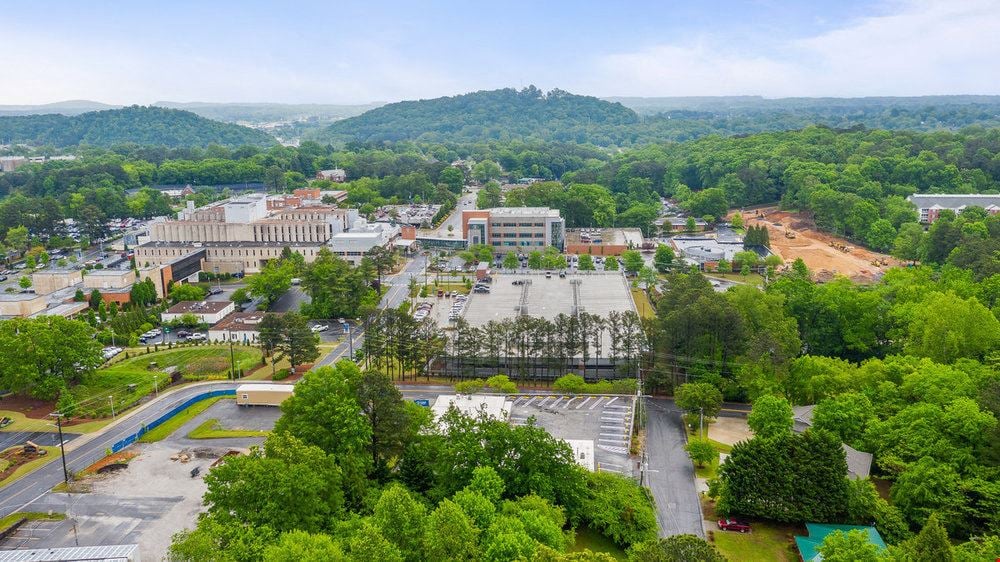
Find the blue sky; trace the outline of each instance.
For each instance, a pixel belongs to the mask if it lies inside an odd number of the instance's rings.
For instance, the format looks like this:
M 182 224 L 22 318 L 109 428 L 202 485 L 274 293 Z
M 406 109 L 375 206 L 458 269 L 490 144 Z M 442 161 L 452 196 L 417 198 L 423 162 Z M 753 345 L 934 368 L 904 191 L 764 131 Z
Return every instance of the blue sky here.
M 600 96 L 761 95 L 770 97 L 959 94 L 1000 94 L 1000 0 L 948 0 L 812 1 L 805 0 L 613 2 L 528 1 L 506 2 L 340 2 L 252 1 L 88 2 L 42 0 L 5 6 L 0 22 L 0 104 L 43 103 L 68 99 L 90 99 L 112 103 L 150 103 L 158 100 L 358 103 L 431 97 L 526 84 Z

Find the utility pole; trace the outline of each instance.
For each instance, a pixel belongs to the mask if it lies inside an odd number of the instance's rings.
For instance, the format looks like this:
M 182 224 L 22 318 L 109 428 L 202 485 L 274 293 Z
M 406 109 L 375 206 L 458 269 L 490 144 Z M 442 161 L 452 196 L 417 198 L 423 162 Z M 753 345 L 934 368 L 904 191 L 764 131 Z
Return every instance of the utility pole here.
M 704 438 L 703 419 L 703 408 L 699 406 L 699 438 Z
M 116 417 L 115 411 L 114 409 L 113 396 L 109 395 L 109 399 L 111 407 L 111 411 L 113 419 L 113 421 Z
M 153 376 L 154 386 L 154 396 L 158 398 L 158 383 L 157 376 L 155 375 Z
M 64 447 L 63 433 L 61 426 L 61 419 L 64 414 L 57 412 L 49 414 L 56 418 L 60 444 L 61 458 L 64 475 L 64 482 L 68 484 L 69 478 Z
M 236 380 L 235 362 L 234 347 L 233 342 L 231 339 L 229 342 L 231 361 L 231 375 L 233 380 Z

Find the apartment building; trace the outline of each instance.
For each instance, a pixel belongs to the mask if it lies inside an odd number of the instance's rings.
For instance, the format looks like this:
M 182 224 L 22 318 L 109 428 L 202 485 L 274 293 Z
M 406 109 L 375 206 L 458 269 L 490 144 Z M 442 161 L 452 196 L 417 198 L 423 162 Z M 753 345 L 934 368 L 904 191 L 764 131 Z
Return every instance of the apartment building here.
M 988 214 L 995 214 L 1000 213 L 1000 195 L 994 194 L 915 194 L 908 197 L 909 201 L 915 205 L 918 211 L 920 223 L 934 223 L 942 210 L 951 210 L 959 215 L 966 207 L 977 206 L 985 209 Z
M 565 222 L 561 217 L 558 210 L 542 207 L 501 207 L 482 210 L 464 210 L 462 216 L 463 237 L 469 245 L 476 244 L 487 244 L 493 246 L 499 253 L 518 248 L 529 250 L 550 246 L 563 250 L 565 246 Z

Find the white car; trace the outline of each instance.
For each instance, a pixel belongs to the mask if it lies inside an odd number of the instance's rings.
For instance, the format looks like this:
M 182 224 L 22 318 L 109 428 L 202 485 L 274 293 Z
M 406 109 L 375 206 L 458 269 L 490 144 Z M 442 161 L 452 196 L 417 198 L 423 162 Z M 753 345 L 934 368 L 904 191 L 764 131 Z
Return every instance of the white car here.
M 313 333 L 317 333 L 325 331 L 329 328 L 329 326 L 325 324 L 320 324 L 322 325 L 316 325 L 311 327 L 311 330 Z
M 188 339 L 190 341 L 195 341 L 206 340 L 207 338 L 206 334 L 198 332 L 191 334 Z

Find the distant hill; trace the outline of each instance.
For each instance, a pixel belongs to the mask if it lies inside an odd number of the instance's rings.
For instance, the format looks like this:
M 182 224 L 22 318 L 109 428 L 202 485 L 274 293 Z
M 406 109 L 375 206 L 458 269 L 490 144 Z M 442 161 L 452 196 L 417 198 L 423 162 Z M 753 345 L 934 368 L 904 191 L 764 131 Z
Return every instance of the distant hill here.
M 511 88 L 424 100 L 393 103 L 335 123 L 315 135 L 316 140 L 372 142 L 407 140 L 446 141 L 475 141 L 493 139 L 526 138 L 578 142 L 589 142 L 589 130 L 613 126 L 633 125 L 639 121 L 636 113 L 620 104 L 604 101 L 594 97 L 574 95 L 560 90 L 553 90 L 547 94 L 532 86 L 519 91 Z
M 53 103 L 36 105 L 0 105 L 0 116 L 32 115 L 37 114 L 52 114 L 75 115 L 87 112 L 121 108 L 122 106 L 113 105 L 87 100 L 68 100 Z
M 769 99 L 756 96 L 644 98 L 636 97 L 606 98 L 632 109 L 642 116 L 650 133 L 657 137 L 667 136 L 672 140 L 683 140 L 707 134 L 747 134 L 764 131 L 798 129 L 815 124 L 844 129 L 857 127 L 927 131 L 938 130 L 952 130 L 973 125 L 992 127 L 1000 126 L 1000 96 L 974 95 L 951 95 L 947 96 L 841 98 L 785 98 Z
M 316 119 L 324 123 L 360 115 L 366 111 L 382 106 L 381 102 L 354 105 L 320 104 L 249 103 L 172 102 L 168 101 L 157 101 L 154 106 L 190 111 L 206 118 L 229 122 L 247 122 L 257 124 L 272 122 Z
M 84 113 L 72 116 L 53 114 L 0 117 L 0 143 L 20 143 L 61 147 L 83 144 L 105 146 L 127 143 L 146 145 L 161 145 L 170 147 L 205 146 L 213 143 L 230 146 L 249 145 L 266 146 L 275 144 L 274 138 L 263 132 L 232 124 L 210 120 L 186 111 L 154 107 L 132 106 L 126 108 Z

